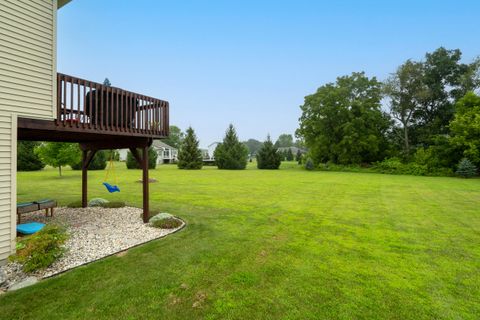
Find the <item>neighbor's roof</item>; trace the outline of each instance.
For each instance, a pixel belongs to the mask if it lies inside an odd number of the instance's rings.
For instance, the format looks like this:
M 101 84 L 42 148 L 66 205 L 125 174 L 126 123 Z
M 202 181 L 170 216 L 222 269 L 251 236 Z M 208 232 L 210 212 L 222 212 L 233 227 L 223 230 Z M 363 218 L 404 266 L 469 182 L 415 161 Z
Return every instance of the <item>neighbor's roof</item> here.
M 154 140 L 152 146 L 155 148 L 162 148 L 175 150 L 177 149 L 165 143 L 160 140 Z
M 71 1 L 72 0 L 58 0 L 57 5 L 57 9 L 59 9 Z

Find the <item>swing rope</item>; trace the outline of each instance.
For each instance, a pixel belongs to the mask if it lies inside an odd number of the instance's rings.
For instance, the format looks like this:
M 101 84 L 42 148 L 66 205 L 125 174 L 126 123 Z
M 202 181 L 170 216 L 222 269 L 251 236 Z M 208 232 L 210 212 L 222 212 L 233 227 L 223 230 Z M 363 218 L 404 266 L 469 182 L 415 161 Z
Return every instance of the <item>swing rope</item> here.
M 114 184 L 117 185 L 117 180 L 115 172 L 115 168 L 113 158 L 113 152 L 111 152 L 110 158 L 108 166 L 104 180 L 104 182 L 107 182 L 111 171 L 112 173 L 112 175 L 114 179 Z

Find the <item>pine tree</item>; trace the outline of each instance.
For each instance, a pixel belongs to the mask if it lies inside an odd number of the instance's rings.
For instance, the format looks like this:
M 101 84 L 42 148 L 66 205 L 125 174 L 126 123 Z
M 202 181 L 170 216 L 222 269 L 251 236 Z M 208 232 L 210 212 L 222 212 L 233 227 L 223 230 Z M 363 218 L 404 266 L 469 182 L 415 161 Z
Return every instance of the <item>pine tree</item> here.
M 460 176 L 465 178 L 469 178 L 475 176 L 477 172 L 477 169 L 473 163 L 468 159 L 464 158 L 459 162 L 458 167 L 456 173 Z
M 203 165 L 202 157 L 202 153 L 198 146 L 199 146 L 199 142 L 192 127 L 189 127 L 186 132 L 186 135 L 181 144 L 178 156 L 178 169 L 201 169 Z
M 296 158 L 295 160 L 299 163 L 297 164 L 301 164 L 302 160 L 302 154 L 300 150 L 297 150 Z
M 291 148 L 288 148 L 286 152 L 286 160 L 288 161 L 292 161 L 294 160 L 294 156 L 292 152 Z
M 34 151 L 35 147 L 39 146 L 40 144 L 39 142 L 27 141 L 18 141 L 17 148 L 17 171 L 34 171 L 44 169 L 45 165 L 41 160 L 39 156 Z
M 103 83 L 104 86 L 111 87 L 111 83 L 108 78 L 105 78 L 104 82 Z
M 274 145 L 269 136 L 268 136 L 266 141 L 265 141 L 260 149 L 257 153 L 257 165 L 258 169 L 278 169 L 281 163 L 281 156 L 277 149 Z
M 239 141 L 234 127 L 231 123 L 227 130 L 224 138 L 222 143 L 218 144 L 215 150 L 214 154 L 215 160 L 219 169 L 245 169 L 247 164 L 248 158 L 248 150 L 244 144 Z

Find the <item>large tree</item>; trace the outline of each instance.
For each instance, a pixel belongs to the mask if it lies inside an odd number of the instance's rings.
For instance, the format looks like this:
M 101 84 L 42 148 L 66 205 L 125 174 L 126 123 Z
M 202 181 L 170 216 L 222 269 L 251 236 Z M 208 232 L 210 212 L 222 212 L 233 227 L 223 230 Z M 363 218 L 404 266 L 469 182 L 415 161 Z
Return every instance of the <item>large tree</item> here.
M 44 169 L 45 165 L 41 160 L 37 153 L 35 153 L 35 148 L 41 144 L 39 142 L 29 141 L 18 141 L 17 148 L 17 171 L 34 171 Z
M 231 123 L 226 132 L 223 142 L 218 144 L 214 152 L 215 161 L 219 169 L 245 169 L 247 164 L 248 158 L 248 150 L 246 146 L 238 140 L 238 138 L 235 129 Z
M 275 147 L 278 148 L 284 148 L 294 146 L 293 136 L 290 134 L 280 134 L 280 135 L 275 143 Z
M 471 63 L 467 64 L 460 62 L 462 54 L 459 49 L 449 50 L 441 47 L 431 53 L 427 53 L 423 64 L 424 70 L 422 80 L 427 89 L 427 93 L 420 105 L 420 111 L 416 113 L 416 120 L 419 126 L 418 128 L 419 142 L 423 144 L 430 144 L 432 139 L 435 135 L 448 133 L 448 125 L 454 114 L 454 106 L 456 101 L 465 95 L 468 91 L 473 91 L 478 88 L 480 84 L 478 75 L 479 65 L 479 60 L 476 60 Z
M 185 134 L 182 132 L 180 128 L 172 124 L 169 128 L 169 136 L 161 141 L 165 143 L 174 148 L 179 149 L 184 138 L 185 138 Z
M 199 147 L 199 142 L 192 127 L 189 127 L 186 132 L 186 135 L 181 145 L 178 156 L 178 168 L 183 169 L 201 169 L 203 165 L 202 153 Z
M 385 83 L 384 90 L 386 95 L 389 99 L 390 112 L 392 116 L 401 127 L 401 139 L 403 143 L 404 154 L 408 157 L 410 150 L 411 141 L 410 132 L 410 128 L 416 123 L 417 115 L 420 111 L 420 104 L 425 98 L 427 94 L 427 90 L 423 78 L 424 67 L 422 63 L 415 62 L 408 60 L 398 68 Z
M 243 142 L 247 148 L 249 152 L 250 155 L 255 155 L 262 146 L 263 145 L 262 142 L 259 141 L 255 139 L 250 139 L 247 141 Z
M 258 169 L 278 169 L 281 163 L 281 156 L 277 149 L 272 142 L 269 135 L 266 141 L 264 142 L 257 155 L 257 165 Z
M 450 124 L 451 135 L 450 142 L 453 147 L 458 150 L 456 162 L 463 157 L 467 158 L 477 166 L 480 166 L 480 96 L 478 96 L 473 93 L 468 93 L 464 98 L 460 99 L 456 105 L 456 113 L 454 118 Z
M 311 156 L 316 163 L 330 161 L 343 164 L 354 164 L 377 161 L 383 159 L 386 143 L 385 135 L 390 123 L 389 117 L 382 112 L 380 103 L 381 97 L 381 84 L 374 78 L 367 78 L 363 72 L 337 78 L 336 83 L 329 83 L 319 88 L 316 93 L 305 97 L 305 101 L 301 108 L 300 127 L 297 131 L 297 135 L 303 138 Z
M 44 142 L 36 148 L 36 152 L 44 163 L 53 167 L 58 167 L 60 177 L 62 173 L 61 167 L 63 166 L 76 164 L 80 160 L 81 154 L 78 145 L 73 143 L 53 142 Z

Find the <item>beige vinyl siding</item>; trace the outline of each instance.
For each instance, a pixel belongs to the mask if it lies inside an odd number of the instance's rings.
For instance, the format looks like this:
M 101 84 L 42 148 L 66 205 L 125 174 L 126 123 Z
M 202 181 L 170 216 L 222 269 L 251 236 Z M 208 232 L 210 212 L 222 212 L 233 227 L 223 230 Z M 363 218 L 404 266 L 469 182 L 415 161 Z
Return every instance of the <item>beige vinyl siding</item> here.
M 0 0 L 0 111 L 16 113 L 20 117 L 48 119 L 54 119 L 56 115 L 56 20 L 57 0 Z M 3 130 L 0 126 L 0 135 Z
M 17 140 L 16 131 L 16 115 L 0 112 L 0 261 L 4 260 L 14 251 L 15 245 L 14 241 L 16 234 L 15 228 L 16 224 L 16 138 Z

